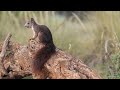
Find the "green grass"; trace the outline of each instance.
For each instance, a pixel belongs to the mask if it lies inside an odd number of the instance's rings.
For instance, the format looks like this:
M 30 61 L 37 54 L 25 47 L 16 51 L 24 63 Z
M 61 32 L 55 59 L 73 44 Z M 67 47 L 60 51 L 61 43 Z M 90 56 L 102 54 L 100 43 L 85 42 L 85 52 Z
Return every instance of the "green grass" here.
M 120 12 L 118 11 L 97 11 L 87 15 L 85 21 L 82 21 L 77 15 L 73 13 L 73 16 L 72 16 L 68 18 L 57 15 L 55 11 L 7 11 L 1 11 L 0 14 L 0 41 L 3 41 L 7 33 L 11 32 L 13 36 L 12 35 L 12 40 L 19 43 L 23 44 L 27 44 L 28 39 L 32 37 L 32 30 L 28 29 L 24 27 L 25 22 L 31 18 L 32 17 L 40 24 L 44 24 L 49 27 L 52 33 L 54 42 L 57 47 L 62 49 L 77 57 L 81 58 L 84 62 L 92 68 L 98 71 L 98 72 L 103 78 L 109 78 L 110 76 L 108 77 L 108 71 L 109 73 L 108 66 L 113 63 L 110 62 L 112 59 L 105 56 L 107 52 L 107 55 L 108 53 L 110 58 L 112 54 L 117 54 L 120 49 L 120 42 L 119 44 L 120 36 L 120 24 L 119 26 L 120 20 Z

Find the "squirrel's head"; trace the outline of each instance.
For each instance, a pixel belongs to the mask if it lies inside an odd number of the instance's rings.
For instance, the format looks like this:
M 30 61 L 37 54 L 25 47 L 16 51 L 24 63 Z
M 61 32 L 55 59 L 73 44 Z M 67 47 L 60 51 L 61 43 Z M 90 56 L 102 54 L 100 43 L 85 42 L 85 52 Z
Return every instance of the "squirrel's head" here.
M 32 17 L 31 20 L 27 21 L 24 26 L 28 28 L 30 28 L 35 24 L 37 23 L 35 21 Z

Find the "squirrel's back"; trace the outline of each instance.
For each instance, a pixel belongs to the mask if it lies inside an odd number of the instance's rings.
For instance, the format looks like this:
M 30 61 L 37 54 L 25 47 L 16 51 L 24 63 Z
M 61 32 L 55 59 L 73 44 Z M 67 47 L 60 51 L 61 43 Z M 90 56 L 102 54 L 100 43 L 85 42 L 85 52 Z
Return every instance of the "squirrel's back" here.
M 39 25 L 37 26 L 39 27 L 35 28 L 39 30 L 38 37 L 40 41 L 41 39 L 41 43 L 50 44 L 48 43 L 53 43 L 53 40 L 52 35 L 49 28 L 47 26 L 43 25 Z

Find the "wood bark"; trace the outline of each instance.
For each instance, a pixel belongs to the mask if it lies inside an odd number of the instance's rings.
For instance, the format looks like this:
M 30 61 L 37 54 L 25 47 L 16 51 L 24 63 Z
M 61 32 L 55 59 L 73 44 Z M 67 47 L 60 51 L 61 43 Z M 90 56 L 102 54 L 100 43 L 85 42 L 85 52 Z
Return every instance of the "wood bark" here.
M 101 78 L 98 73 L 95 72 L 95 70 L 93 70 L 82 62 L 81 60 L 74 57 L 69 54 L 68 53 L 57 48 L 55 54 L 51 56 L 51 58 L 44 64 L 43 68 L 40 72 L 40 74 L 36 75 L 33 73 L 32 72 L 31 67 L 32 61 L 32 57 L 35 53 L 39 49 L 41 45 L 35 41 L 33 40 L 27 45 L 21 45 L 17 43 L 10 41 L 11 35 L 12 34 L 8 34 L 8 35 L 5 40 L 3 44 L 1 44 L 2 48 L 0 46 L 1 51 L 0 58 L 0 78 L 3 79 L 19 79 L 17 78 L 21 79 L 24 77 L 32 75 L 33 79 L 101 79 Z M 6 51 L 8 50 L 9 52 Z

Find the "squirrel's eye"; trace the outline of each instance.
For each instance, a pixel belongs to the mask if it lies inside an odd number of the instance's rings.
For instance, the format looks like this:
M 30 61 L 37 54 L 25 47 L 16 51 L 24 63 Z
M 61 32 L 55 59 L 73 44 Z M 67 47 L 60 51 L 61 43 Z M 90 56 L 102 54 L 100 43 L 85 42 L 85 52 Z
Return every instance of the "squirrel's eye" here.
M 29 24 L 28 22 L 27 24 Z

